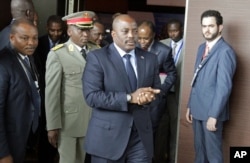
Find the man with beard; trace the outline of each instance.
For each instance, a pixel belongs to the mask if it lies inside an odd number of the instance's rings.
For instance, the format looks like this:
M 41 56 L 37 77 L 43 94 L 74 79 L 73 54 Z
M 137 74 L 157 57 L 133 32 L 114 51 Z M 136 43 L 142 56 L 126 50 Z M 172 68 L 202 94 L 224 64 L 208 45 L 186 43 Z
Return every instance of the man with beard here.
M 91 111 L 83 98 L 82 85 L 82 75 L 86 62 L 86 56 L 88 52 L 99 47 L 92 44 L 88 44 L 88 40 L 90 29 L 93 28 L 92 13 L 85 11 L 76 13 L 73 13 L 64 17 L 63 20 L 67 21 L 68 28 L 67 33 L 69 37 L 69 40 L 63 44 L 60 44 L 56 46 L 49 52 L 46 64 L 46 72 L 45 79 L 46 83 L 45 94 L 45 106 L 48 135 L 48 139 L 51 145 L 58 149 L 60 157 L 59 163 L 83 163 L 85 158 L 85 152 L 82 147 Z
M 150 109 L 158 104 L 160 89 L 160 81 L 159 77 L 157 56 L 136 47 L 137 33 L 137 25 L 135 19 L 130 16 L 122 13 L 113 20 L 112 31 L 113 43 L 100 49 L 93 51 L 88 55 L 87 62 L 83 75 L 83 90 L 85 99 L 92 108 L 92 115 L 89 124 L 86 136 L 85 147 L 86 151 L 91 155 L 92 163 L 124 163 L 128 162 L 132 163 L 150 163 L 153 156 L 153 133 L 150 113 Z
M 9 39 L 11 43 L 0 52 L 0 162 L 9 163 L 23 163 L 25 156 L 27 146 L 32 147 L 34 139 L 36 135 L 39 121 L 40 107 L 40 97 L 39 92 L 38 77 L 32 56 L 38 43 L 38 32 L 32 21 L 25 19 L 16 19 L 11 26 Z
M 201 14 L 201 25 L 203 37 L 205 38 L 206 42 L 200 45 L 198 49 L 193 79 L 191 83 L 192 88 L 191 90 L 186 116 L 187 121 L 193 125 L 194 137 L 194 145 L 196 154 L 195 157 L 195 163 L 203 163 L 208 162 L 219 163 L 223 163 L 222 144 L 222 138 L 223 122 L 229 119 L 229 96 L 230 96 L 233 84 L 232 79 L 234 75 L 236 67 L 236 54 L 230 45 L 222 38 L 223 23 L 223 19 L 220 13 L 214 10 L 207 10 Z

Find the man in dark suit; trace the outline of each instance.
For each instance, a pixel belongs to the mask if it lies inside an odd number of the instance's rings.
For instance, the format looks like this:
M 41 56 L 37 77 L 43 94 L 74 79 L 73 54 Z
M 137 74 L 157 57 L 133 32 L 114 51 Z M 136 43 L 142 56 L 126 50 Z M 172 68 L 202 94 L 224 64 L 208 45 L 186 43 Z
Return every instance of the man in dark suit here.
M 26 19 L 17 19 L 12 25 L 10 32 L 10 45 L 4 48 L 0 53 L 0 141 L 0 162 L 8 162 L 23 163 L 25 155 L 27 143 L 31 140 L 37 131 L 40 111 L 40 99 L 38 81 L 38 76 L 35 70 L 35 67 L 31 55 L 33 54 L 38 43 L 38 33 L 37 29 L 33 24 L 33 23 Z
M 32 21 L 32 22 L 34 21 L 34 17 L 35 11 L 34 6 L 32 0 L 12 0 L 11 3 L 11 9 L 12 19 L 13 17 L 11 24 L 5 27 L 0 33 L 0 50 L 4 48 L 4 47 L 8 45 L 9 41 L 9 37 L 11 25 L 14 21 L 15 20 L 20 18 L 24 18 Z
M 158 70 L 158 64 L 157 57 L 148 52 L 142 50 L 136 47 L 137 33 L 137 25 L 135 20 L 128 15 L 123 14 L 116 17 L 113 22 L 113 28 L 112 35 L 114 43 L 97 50 L 90 52 L 87 58 L 87 63 L 83 75 L 83 90 L 86 101 L 92 108 L 92 114 L 86 135 L 85 148 L 88 153 L 92 155 L 92 163 L 102 163 L 106 162 L 119 163 L 131 162 L 136 163 L 150 163 L 153 156 L 153 135 L 152 126 L 149 109 L 158 104 L 160 89 L 160 82 Z
M 45 71 L 47 56 L 51 48 L 52 48 L 58 44 L 63 43 L 66 41 L 66 37 L 64 36 L 65 24 L 61 17 L 56 15 L 51 15 L 47 20 L 47 34 L 43 35 L 44 36 L 39 37 L 39 41 L 38 46 L 34 55 L 35 61 L 38 71 L 40 75 L 40 88 L 42 96 L 41 120 L 40 127 L 40 133 L 38 149 L 38 162 L 42 163 L 46 162 L 47 163 L 52 163 L 54 162 L 57 151 L 54 147 L 52 147 L 48 141 L 47 134 L 46 126 L 45 109 L 44 105 L 45 83 Z
M 191 85 L 192 87 L 189 100 L 188 107 L 186 114 L 186 118 L 188 122 L 192 123 L 194 134 L 194 145 L 196 154 L 195 157 L 195 163 L 205 163 L 209 162 L 214 163 L 223 163 L 222 142 L 223 122 L 229 119 L 229 98 L 232 89 L 233 83 L 232 79 L 234 75 L 236 67 L 236 54 L 230 45 L 223 39 L 221 35 L 223 28 L 223 19 L 220 13 L 214 10 L 207 10 L 201 14 L 201 23 L 203 38 L 207 41 L 199 46 L 195 66 L 195 73 Z
M 141 22 L 138 28 L 138 39 L 139 47 L 152 53 L 156 55 L 158 60 L 159 68 L 159 70 L 162 82 L 161 89 L 162 91 L 165 95 L 157 109 L 153 109 L 152 112 L 157 115 L 157 119 L 153 119 L 155 130 L 155 156 L 154 158 L 155 162 L 165 161 L 164 159 L 167 146 L 168 142 L 167 143 L 169 133 L 168 128 L 169 128 L 168 124 L 168 118 L 166 119 L 162 116 L 166 111 L 166 97 L 168 96 L 170 88 L 171 88 L 174 83 L 176 79 L 176 70 L 174 62 L 172 55 L 172 51 L 170 47 L 165 45 L 162 43 L 154 39 L 155 37 L 155 25 L 150 21 L 146 21 L 146 20 Z M 167 120 L 167 123 L 166 123 L 162 123 L 164 119 L 164 122 Z M 162 118 L 163 120 L 160 119 Z
M 169 37 L 169 38 L 162 40 L 161 41 L 161 42 L 170 47 L 172 47 L 172 53 L 174 60 L 177 72 L 176 81 L 173 87 L 171 88 L 169 93 L 167 97 L 167 104 L 166 108 L 167 110 L 162 119 L 162 126 L 166 128 L 164 124 L 170 123 L 169 124 L 169 130 L 168 134 L 169 138 L 167 144 L 163 144 L 161 141 L 162 147 L 167 146 L 169 150 L 164 152 L 165 153 L 169 156 L 168 161 L 169 159 L 169 163 L 175 163 L 177 142 L 178 119 L 179 111 L 179 97 L 180 91 L 181 73 L 184 54 L 183 45 L 184 47 L 183 36 L 183 25 L 181 21 L 177 19 L 170 19 L 166 25 L 165 30 L 165 31 Z M 161 136 L 167 138 L 167 134 L 166 136 L 165 134 Z

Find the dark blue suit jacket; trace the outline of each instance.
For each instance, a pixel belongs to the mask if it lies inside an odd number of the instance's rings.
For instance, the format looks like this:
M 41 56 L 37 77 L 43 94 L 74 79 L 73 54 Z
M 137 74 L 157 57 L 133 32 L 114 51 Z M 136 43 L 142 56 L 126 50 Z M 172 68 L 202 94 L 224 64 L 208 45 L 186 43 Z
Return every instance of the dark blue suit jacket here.
M 165 94 L 167 94 L 169 90 L 175 82 L 177 73 L 176 70 L 175 64 L 172 55 L 172 49 L 168 46 L 160 42 L 155 40 L 149 52 L 153 53 L 153 54 L 157 55 L 158 62 L 159 66 L 159 70 L 160 74 L 162 72 L 167 74 L 167 77 L 161 87 Z
M 149 157 L 153 157 L 153 134 L 150 114 L 149 109 L 154 105 L 158 105 L 157 100 L 148 105 L 143 106 L 127 104 L 126 94 L 132 93 L 123 61 L 117 50 L 115 49 L 114 44 L 112 44 L 103 48 L 93 51 L 88 54 L 86 67 L 83 76 L 83 90 L 85 98 L 88 104 L 93 108 L 91 120 L 90 120 L 85 141 L 85 148 L 87 153 L 113 160 L 119 159 L 124 153 L 128 143 L 133 123 L 134 123 L 137 129 Z M 147 87 L 160 88 L 160 81 L 158 71 L 158 62 L 156 56 L 144 51 L 137 47 L 135 51 L 137 63 L 138 85 L 138 88 Z
M 222 37 L 213 47 L 209 53 L 206 60 L 204 60 L 204 64 L 200 70 L 196 78 L 191 90 L 189 102 L 188 106 L 193 117 L 198 120 L 202 120 L 206 121 L 210 117 L 216 118 L 219 121 L 226 121 L 229 117 L 229 96 L 230 96 L 233 84 L 232 78 L 233 78 L 236 68 L 236 55 L 234 51 L 229 44 L 225 42 Z M 196 61 L 195 66 L 195 71 L 201 62 L 203 54 L 205 50 L 205 42 L 198 49 Z
M 11 154 L 14 159 L 14 163 L 22 163 L 25 155 L 27 141 L 30 131 L 33 118 L 32 111 L 34 108 L 32 102 L 31 87 L 30 89 L 29 81 L 22 66 L 17 58 L 17 54 L 14 50 L 9 47 L 5 47 L 0 53 L 0 158 Z

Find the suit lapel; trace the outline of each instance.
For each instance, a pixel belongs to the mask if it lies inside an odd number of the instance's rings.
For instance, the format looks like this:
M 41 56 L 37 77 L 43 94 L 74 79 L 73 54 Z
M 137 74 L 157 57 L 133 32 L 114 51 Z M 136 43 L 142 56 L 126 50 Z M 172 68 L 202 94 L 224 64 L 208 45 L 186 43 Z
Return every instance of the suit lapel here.
M 11 53 L 11 58 L 13 62 L 13 66 L 16 71 L 17 74 L 20 74 L 20 77 L 23 81 L 24 79 L 24 81 L 26 88 L 27 91 L 30 97 L 31 98 L 32 98 L 31 89 L 29 82 L 29 80 L 25 72 L 25 71 L 22 66 L 17 57 L 18 54 L 11 48 L 8 48 Z
M 156 55 L 159 55 L 161 51 L 160 50 L 156 48 L 156 42 L 154 42 L 151 48 L 150 52 Z
M 135 51 L 136 60 L 137 64 L 137 76 L 138 74 L 137 80 L 138 88 L 140 88 L 141 87 L 145 77 L 145 67 L 144 69 L 145 65 L 146 65 L 144 56 L 138 48 L 136 48 Z

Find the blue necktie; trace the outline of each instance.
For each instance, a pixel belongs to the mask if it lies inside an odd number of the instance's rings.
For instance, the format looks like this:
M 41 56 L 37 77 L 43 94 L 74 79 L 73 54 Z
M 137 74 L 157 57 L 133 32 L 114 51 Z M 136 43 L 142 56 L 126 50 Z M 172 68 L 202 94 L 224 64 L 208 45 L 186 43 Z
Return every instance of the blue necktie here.
M 27 74 L 29 79 L 29 83 L 31 88 L 32 97 L 32 101 L 34 108 L 34 114 L 33 118 L 32 131 L 35 132 L 37 130 L 39 121 L 40 107 L 41 101 L 40 96 L 38 92 L 38 89 L 33 78 L 31 73 L 33 72 L 34 73 L 32 70 L 32 68 L 30 64 L 29 59 L 28 57 L 25 57 L 24 60 L 25 61 L 27 66 L 26 66 L 28 69 Z
M 126 60 L 125 64 L 126 70 L 129 80 L 132 91 L 135 91 L 137 88 L 137 80 L 134 69 L 130 61 L 131 54 L 130 56 L 130 54 L 126 54 L 125 56 L 124 54 L 124 57 Z

